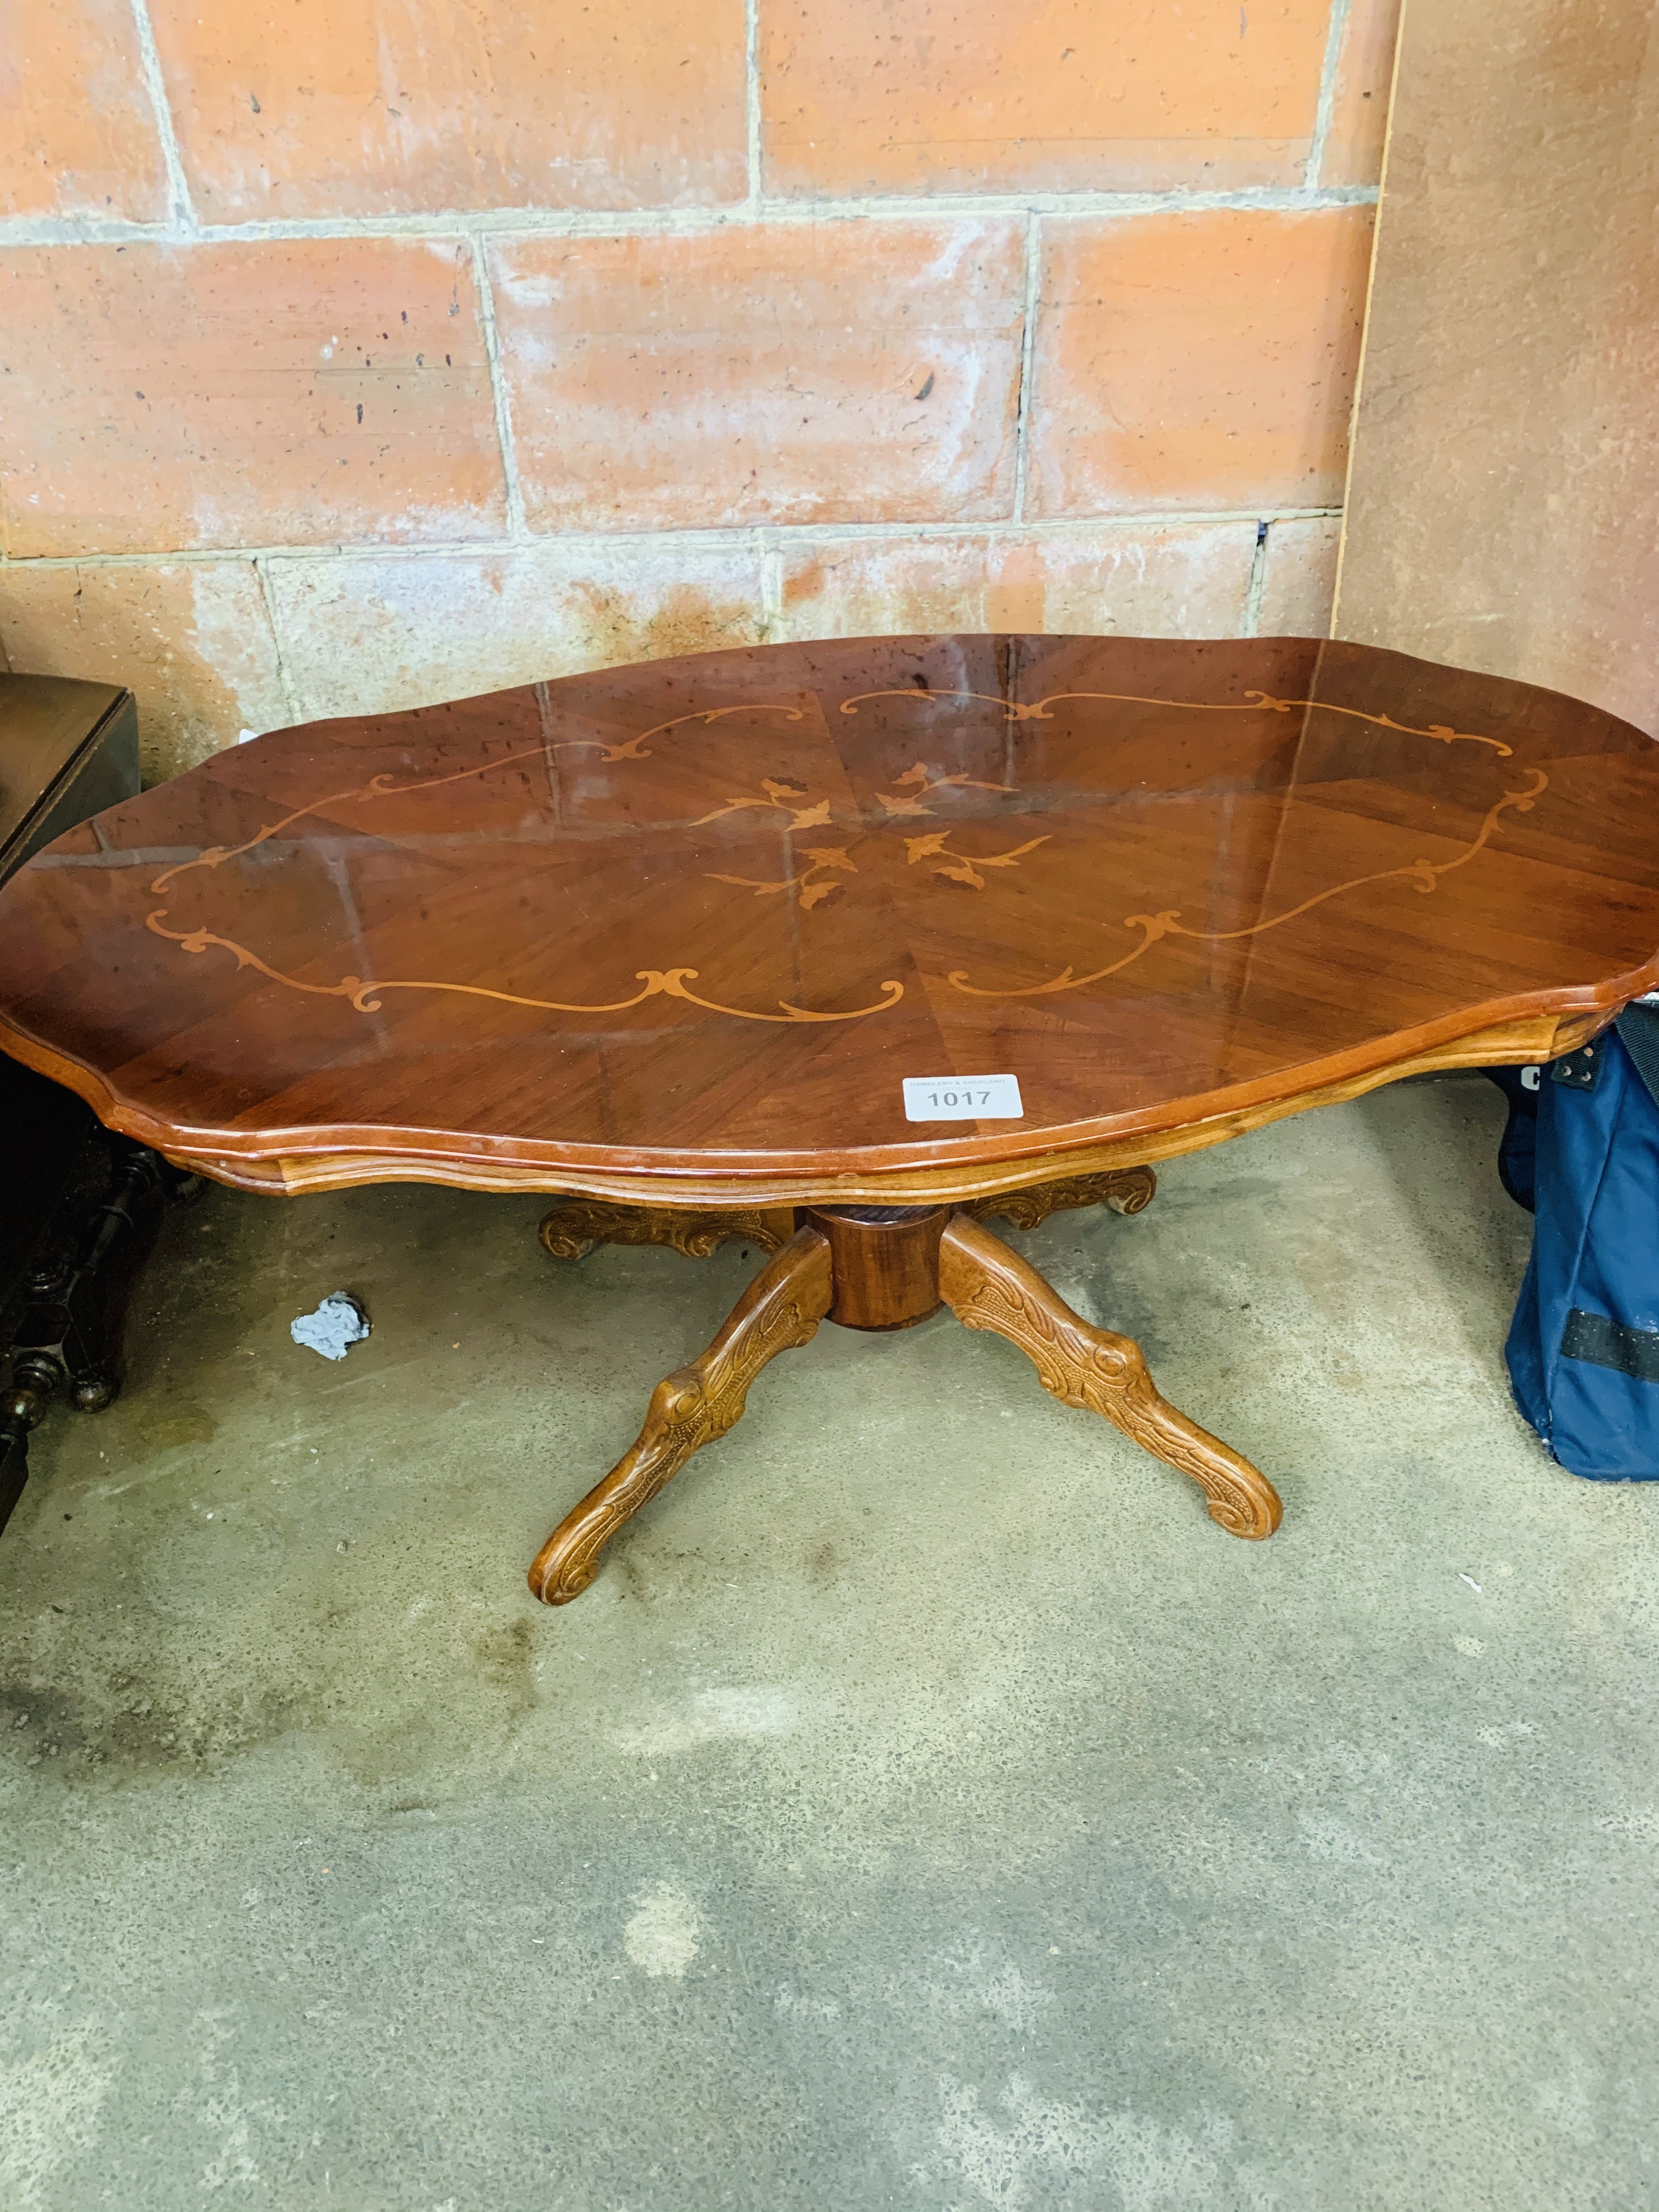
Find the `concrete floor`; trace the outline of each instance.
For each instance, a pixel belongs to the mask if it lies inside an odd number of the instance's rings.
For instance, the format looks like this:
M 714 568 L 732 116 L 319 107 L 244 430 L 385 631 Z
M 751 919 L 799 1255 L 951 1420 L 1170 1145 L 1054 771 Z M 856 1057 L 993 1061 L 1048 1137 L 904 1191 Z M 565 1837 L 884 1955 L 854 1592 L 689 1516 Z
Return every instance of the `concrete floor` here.
M 392 1187 L 283 1204 L 218 1190 L 170 1216 L 131 1332 L 127 1394 L 102 1419 L 53 1416 L 0 1556 L 4 1930 L 0 1972 L 0 2203 L 21 2212 L 267 2204 L 286 2212 L 704 2212 L 704 2208 L 1216 2208 L 1302 2212 L 1555 2212 L 1659 2204 L 1657 1494 L 1557 1471 L 1510 1408 L 1498 1355 L 1528 1232 L 1492 1171 L 1501 1102 L 1478 1077 L 1386 1091 L 1170 1165 L 1145 1216 L 1059 1216 L 1019 1243 L 1082 1310 L 1139 1335 L 1168 1395 L 1270 1470 L 1287 1506 L 1278 1537 L 1249 1546 L 1212 1527 L 1193 1486 L 1042 1393 L 1018 1353 L 945 1317 L 887 1339 L 825 1329 L 757 1384 L 747 1417 L 617 1540 L 591 1591 L 556 1613 L 529 1599 L 523 1571 L 548 1527 L 632 1439 L 650 1384 L 708 1338 L 757 1263 L 611 1249 L 562 1267 L 534 1243 L 542 1201 Z M 289 1343 L 289 1318 L 343 1285 L 366 1298 L 375 1334 L 337 1368 Z

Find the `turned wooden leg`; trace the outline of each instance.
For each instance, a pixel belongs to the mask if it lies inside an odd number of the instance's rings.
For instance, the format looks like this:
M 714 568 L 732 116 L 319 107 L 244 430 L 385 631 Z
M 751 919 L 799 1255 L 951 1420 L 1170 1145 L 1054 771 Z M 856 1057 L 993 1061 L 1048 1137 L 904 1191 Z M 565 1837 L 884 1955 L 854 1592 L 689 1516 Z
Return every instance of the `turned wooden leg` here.
M 770 1253 L 781 1248 L 795 1232 L 793 1207 L 719 1210 L 647 1206 L 574 1196 L 560 1200 L 543 1220 L 538 1235 L 544 1248 L 555 1258 L 579 1261 L 599 1243 L 667 1245 L 693 1258 L 708 1258 L 721 1241 L 738 1237 Z
M 698 1449 L 724 1435 L 743 1413 L 749 1386 L 776 1354 L 809 1341 L 833 1301 L 830 1245 L 820 1232 L 807 1227 L 797 1233 L 757 1277 L 705 1352 L 656 1386 L 640 1437 L 614 1469 L 565 1517 L 544 1545 L 529 1571 L 530 1588 L 544 1602 L 561 1605 L 580 1593 L 592 1578 L 601 1549 L 616 1530 L 656 1493 Z
M 1018 1346 L 1034 1362 L 1044 1388 L 1067 1405 L 1102 1414 L 1153 1455 L 1196 1481 L 1206 1493 L 1210 1516 L 1231 1534 L 1255 1540 L 1268 1537 L 1280 1522 L 1281 1502 L 1271 1484 L 1251 1463 L 1164 1401 L 1154 1386 L 1140 1347 L 1128 1338 L 1097 1328 L 1079 1317 L 1032 1267 L 977 1223 L 959 1215 L 944 1231 L 939 1254 L 939 1284 L 944 1300 L 968 1327 L 994 1331 Z
M 963 1210 L 977 1220 L 994 1216 L 1006 1218 L 1020 1230 L 1032 1230 L 1055 1211 L 1104 1205 L 1122 1214 L 1142 1212 L 1156 1193 L 1156 1176 L 1149 1166 L 1136 1167 L 1080 1176 L 1010 1191 L 970 1203 Z

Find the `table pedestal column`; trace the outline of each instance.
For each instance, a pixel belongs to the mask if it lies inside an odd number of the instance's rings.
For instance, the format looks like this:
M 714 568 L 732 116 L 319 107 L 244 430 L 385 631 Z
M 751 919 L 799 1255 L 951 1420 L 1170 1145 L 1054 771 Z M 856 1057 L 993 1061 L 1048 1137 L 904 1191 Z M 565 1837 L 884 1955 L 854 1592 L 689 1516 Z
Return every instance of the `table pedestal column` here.
M 836 1296 L 827 1318 L 842 1326 L 859 1330 L 884 1332 L 908 1328 L 930 1317 L 941 1306 L 939 1261 L 941 1237 L 952 1211 L 948 1206 L 925 1208 L 854 1206 L 844 1207 L 803 1209 L 805 1222 L 826 1237 L 830 1251 Z

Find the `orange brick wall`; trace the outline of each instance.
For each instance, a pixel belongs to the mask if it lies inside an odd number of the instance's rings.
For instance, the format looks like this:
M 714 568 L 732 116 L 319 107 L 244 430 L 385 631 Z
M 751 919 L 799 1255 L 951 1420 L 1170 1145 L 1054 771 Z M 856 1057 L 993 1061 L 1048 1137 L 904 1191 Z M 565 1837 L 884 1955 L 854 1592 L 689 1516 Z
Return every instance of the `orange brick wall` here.
M 12 0 L 0 64 L 0 642 L 12 668 L 118 679 L 137 689 L 151 775 L 282 722 L 473 691 L 608 662 L 752 640 L 966 626 L 1222 635 L 1325 629 L 1398 0 L 737 0 L 476 1 L 340 0 Z

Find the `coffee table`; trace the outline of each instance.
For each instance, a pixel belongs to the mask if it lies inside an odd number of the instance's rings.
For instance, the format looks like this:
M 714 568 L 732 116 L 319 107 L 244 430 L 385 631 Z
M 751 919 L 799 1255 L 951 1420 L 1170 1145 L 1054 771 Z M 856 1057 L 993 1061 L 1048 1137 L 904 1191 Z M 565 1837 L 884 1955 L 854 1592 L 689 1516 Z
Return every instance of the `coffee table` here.
M 664 1242 L 694 1255 L 739 1235 L 771 1254 L 709 1347 L 655 1388 L 638 1442 L 556 1528 L 530 1571 L 536 1595 L 557 1604 L 586 1587 L 605 1541 L 697 1450 L 732 1427 L 760 1370 L 829 1320 L 858 1330 L 908 1328 L 944 1306 L 1020 1346 L 1057 1398 L 1104 1417 L 1200 1486 L 1212 1519 L 1237 1536 L 1269 1536 L 1281 1505 L 1265 1474 L 1159 1396 L 1135 1343 L 1080 1319 L 985 1219 L 1031 1225 L 1057 1206 L 1145 1205 L 1157 1161 L 1417 1071 L 1547 1059 L 1585 1043 L 1627 1000 L 1659 984 L 1659 751 L 1638 729 L 1559 695 L 1349 644 L 968 635 L 836 641 L 721 653 L 589 674 L 451 704 L 288 729 L 229 751 L 58 840 L 0 894 L 0 1045 L 181 1166 L 250 1190 L 292 1194 L 396 1178 L 562 1194 L 543 1228 L 549 1251 L 572 1259 L 601 1239 Z

